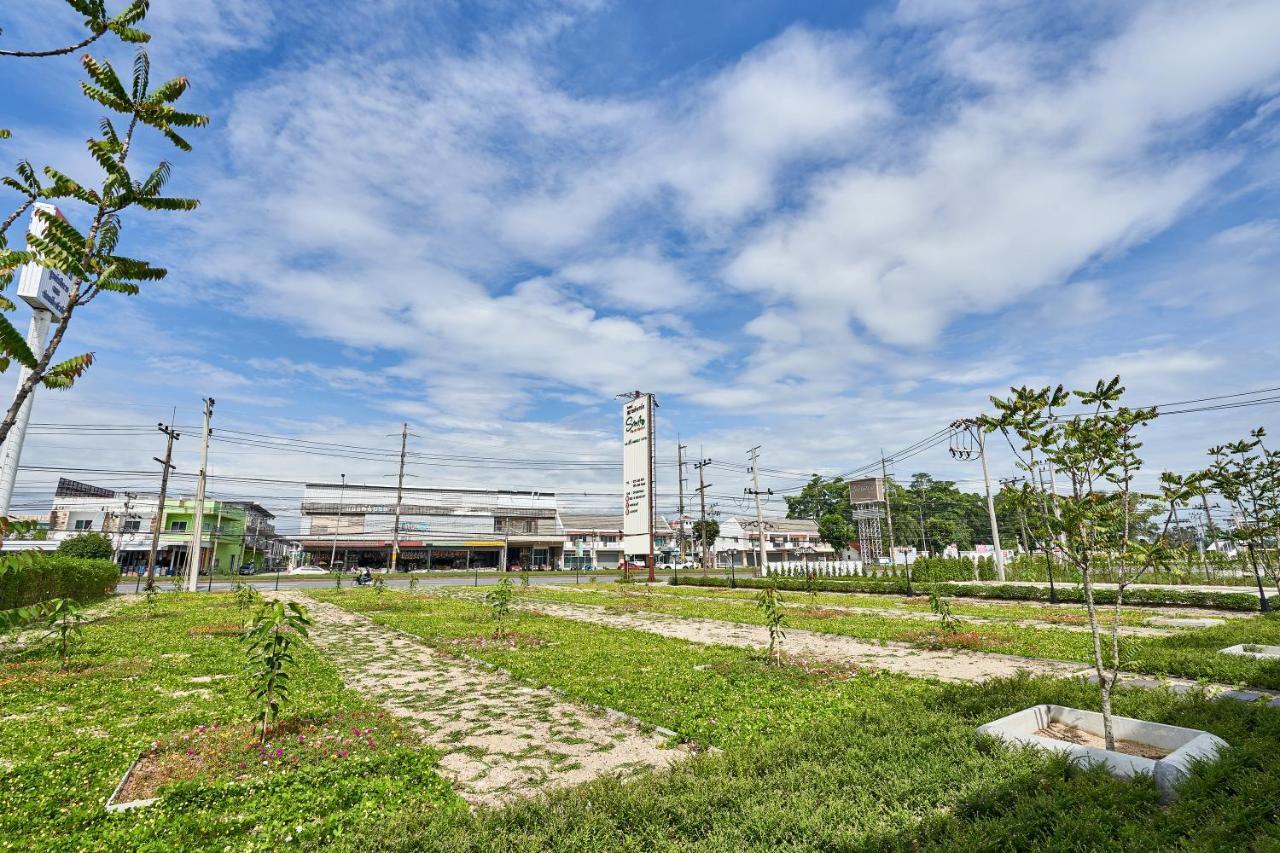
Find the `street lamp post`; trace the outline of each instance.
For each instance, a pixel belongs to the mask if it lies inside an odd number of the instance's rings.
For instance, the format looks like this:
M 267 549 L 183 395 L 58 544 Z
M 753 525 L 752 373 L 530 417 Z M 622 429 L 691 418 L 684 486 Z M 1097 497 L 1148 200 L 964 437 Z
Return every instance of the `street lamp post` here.
M 345 496 L 345 473 L 341 474 L 340 498 L 338 508 L 337 518 L 334 529 L 331 548 L 330 568 L 333 569 L 336 558 L 336 547 L 342 519 Z

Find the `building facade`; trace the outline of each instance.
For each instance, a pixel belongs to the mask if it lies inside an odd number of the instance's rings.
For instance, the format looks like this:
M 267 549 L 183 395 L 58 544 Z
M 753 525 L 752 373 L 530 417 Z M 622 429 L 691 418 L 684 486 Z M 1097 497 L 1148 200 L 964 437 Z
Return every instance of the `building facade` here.
M 397 490 L 395 486 L 314 483 L 306 484 L 301 509 L 306 533 L 299 542 L 312 565 L 378 569 L 388 567 L 398 538 L 398 571 L 518 568 L 545 569 L 561 567 L 566 537 L 557 513 L 555 493 L 521 491 L 407 487 L 402 490 L 398 527 L 396 517 Z
M 637 559 L 648 555 L 627 555 L 623 553 L 622 536 L 622 515 L 576 514 L 562 514 L 562 519 L 566 540 L 563 567 L 569 569 L 616 569 L 627 556 Z M 654 543 L 656 559 L 660 563 L 669 563 L 676 559 L 678 547 L 674 530 L 664 518 L 656 517 L 654 523 Z
M 163 575 L 186 569 L 194 531 L 195 503 L 194 498 L 180 497 L 166 500 L 163 512 L 158 512 L 158 495 L 112 490 L 62 478 L 57 486 L 48 520 L 48 542 L 51 549 L 67 538 L 91 532 L 101 533 L 111 540 L 115 559 L 125 571 L 137 571 L 146 566 L 156 526 L 160 526 L 157 556 L 157 571 Z M 271 523 L 263 528 L 262 520 L 273 521 L 274 516 L 258 504 L 205 500 L 201 544 L 201 571 L 235 572 L 244 561 L 246 548 L 253 548 L 255 554 L 270 554 L 280 548 Z M 251 536 L 245 524 L 250 517 L 256 520 L 257 533 Z
M 765 518 L 763 522 L 767 557 L 770 563 L 808 560 L 823 561 L 836 559 L 835 550 L 819 536 L 817 523 L 810 519 Z M 737 516 L 728 518 L 721 523 L 719 536 L 714 545 L 716 563 L 721 566 L 756 567 L 759 563 L 760 525 L 754 517 Z

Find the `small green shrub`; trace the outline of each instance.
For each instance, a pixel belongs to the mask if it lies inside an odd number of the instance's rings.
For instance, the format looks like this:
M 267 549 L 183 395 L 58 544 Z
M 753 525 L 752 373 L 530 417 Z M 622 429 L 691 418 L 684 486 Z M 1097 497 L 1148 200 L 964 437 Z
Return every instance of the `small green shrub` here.
M 120 577 L 119 568 L 110 560 L 84 559 L 57 553 L 21 552 L 0 557 L 0 610 L 8 610 L 58 598 L 85 603 L 104 597 L 113 590 Z
M 70 599 L 53 599 L 45 604 L 44 617 L 49 632 L 47 636 L 54 639 L 56 652 L 60 662 L 60 668 L 66 670 L 73 647 L 83 641 L 83 627 L 84 619 L 80 606 Z
M 1223 593 L 1176 589 L 1131 588 L 1125 591 L 1124 603 L 1137 606 L 1176 606 L 1241 611 L 1256 611 L 1260 608 L 1257 596 L 1249 593 Z M 943 583 L 944 591 L 953 596 L 1035 601 L 1049 601 L 1049 588 L 1041 586 Z M 1060 602 L 1083 603 L 1083 589 L 1073 585 L 1056 587 L 1056 597 Z M 1115 589 L 1095 588 L 1093 597 L 1098 604 L 1110 604 L 1115 602 Z
M 504 636 L 504 622 L 509 614 L 514 592 L 513 586 L 509 578 L 503 578 L 495 589 L 486 594 L 485 601 L 490 606 L 495 624 L 495 637 L 500 638 Z
M 104 534 L 96 532 L 90 532 L 67 538 L 58 544 L 56 552 L 71 557 L 86 559 L 109 559 L 113 553 L 113 547 L 110 538 Z
M 943 632 L 947 634 L 954 634 L 957 630 L 958 620 L 954 617 L 948 600 L 940 595 L 936 586 L 929 590 L 929 604 L 934 614 L 940 617 Z
M 769 636 L 769 644 L 766 658 L 771 662 L 776 662 L 778 655 L 778 646 L 780 641 L 786 638 L 781 626 L 784 620 L 783 597 L 775 585 L 768 585 L 759 592 L 757 599 L 757 605 L 763 612 Z
M 252 680 L 249 693 L 259 704 L 260 709 L 255 720 L 255 732 L 261 726 L 261 740 L 265 741 L 270 729 L 278 720 L 281 706 L 288 701 L 290 690 L 289 682 L 294 663 L 291 646 L 297 636 L 306 637 L 311 622 L 304 607 L 292 602 L 269 601 L 260 607 L 250 628 L 244 636 L 249 676 Z

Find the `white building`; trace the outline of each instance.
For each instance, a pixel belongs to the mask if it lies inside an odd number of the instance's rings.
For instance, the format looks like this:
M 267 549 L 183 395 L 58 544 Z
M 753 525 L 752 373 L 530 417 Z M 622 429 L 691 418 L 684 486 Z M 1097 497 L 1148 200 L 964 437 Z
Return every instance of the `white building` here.
M 820 538 L 816 522 L 810 519 L 765 518 L 764 523 L 767 558 L 770 563 L 808 560 L 827 561 L 836 558 L 835 550 Z M 755 567 L 759 561 L 759 526 L 755 517 L 735 516 L 721 522 L 719 535 L 714 546 L 716 564 L 720 566 Z
M 558 568 L 561 564 L 565 542 L 564 530 L 558 518 L 555 493 L 527 491 L 405 487 L 402 493 L 398 531 L 398 570 L 490 568 Z M 306 484 L 301 507 L 306 532 L 300 543 L 313 564 L 339 563 L 348 568 L 361 567 L 379 568 L 389 566 L 396 530 L 396 486 L 329 483 Z
M 622 515 L 594 514 L 563 514 L 562 519 L 566 542 L 564 554 L 564 568 L 617 568 L 627 555 L 623 554 L 622 535 Z M 656 560 L 660 563 L 669 563 L 675 558 L 678 544 L 672 527 L 664 517 L 655 517 L 654 528 L 654 544 Z M 634 560 L 638 555 L 631 555 Z

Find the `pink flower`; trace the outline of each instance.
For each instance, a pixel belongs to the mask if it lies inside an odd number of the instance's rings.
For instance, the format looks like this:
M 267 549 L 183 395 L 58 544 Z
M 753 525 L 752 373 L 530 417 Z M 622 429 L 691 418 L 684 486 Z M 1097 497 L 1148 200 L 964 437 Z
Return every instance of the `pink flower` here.
M 349 753 L 348 752 L 347 750 L 344 750 L 340 751 L 339 756 L 343 758 L 347 757 Z
M 199 733 L 204 733 L 206 730 L 206 726 L 202 725 L 200 725 L 196 727 L 196 731 Z
M 247 767 L 246 766 L 245 762 L 239 762 L 239 769 L 244 769 Z
M 297 737 L 297 742 L 301 744 L 305 742 L 305 738 L 302 734 Z

